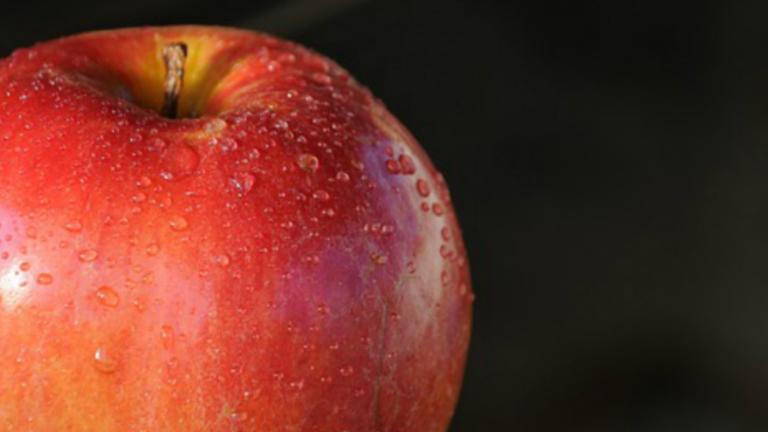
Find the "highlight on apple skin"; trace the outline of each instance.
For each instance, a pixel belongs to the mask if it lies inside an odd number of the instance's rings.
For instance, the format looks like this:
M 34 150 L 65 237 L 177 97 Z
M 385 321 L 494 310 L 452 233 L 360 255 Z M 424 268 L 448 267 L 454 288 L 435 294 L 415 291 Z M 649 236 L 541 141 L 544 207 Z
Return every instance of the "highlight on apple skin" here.
M 0 62 L 0 431 L 342 431 L 441 432 L 447 430 L 460 390 L 470 333 L 472 292 L 466 255 L 446 184 L 419 144 L 370 92 L 332 61 L 306 48 L 265 34 L 218 27 L 179 26 L 124 29 L 81 34 L 18 50 Z M 175 119 L 162 115 L 168 71 L 162 52 L 171 44 L 184 44 L 183 81 L 173 98 Z

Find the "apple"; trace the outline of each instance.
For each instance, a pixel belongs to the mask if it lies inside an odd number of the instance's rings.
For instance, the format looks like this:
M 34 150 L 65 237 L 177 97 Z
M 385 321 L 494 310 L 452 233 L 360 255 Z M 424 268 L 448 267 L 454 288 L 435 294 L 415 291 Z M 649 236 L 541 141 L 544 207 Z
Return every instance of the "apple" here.
M 179 26 L 98 31 L 55 40 L 17 51 L 0 63 L 0 430 L 31 431 L 445 431 L 459 395 L 470 333 L 472 294 L 466 253 L 445 182 L 415 139 L 372 94 L 332 61 L 301 46 L 261 33 L 215 27 Z

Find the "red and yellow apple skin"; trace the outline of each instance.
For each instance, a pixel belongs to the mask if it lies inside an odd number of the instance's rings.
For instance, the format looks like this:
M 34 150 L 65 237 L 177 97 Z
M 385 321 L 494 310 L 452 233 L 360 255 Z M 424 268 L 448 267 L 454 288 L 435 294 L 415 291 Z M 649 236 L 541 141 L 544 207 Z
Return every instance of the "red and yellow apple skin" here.
M 229 29 L 185 26 L 93 32 L 18 50 L 0 63 L 0 431 L 45 431 L 445 431 L 459 394 L 470 332 L 472 294 L 465 251 L 445 183 L 415 139 L 370 93 L 330 60 L 299 46 L 264 34 Z M 178 120 L 159 116 L 164 72 L 161 49 L 172 42 L 185 42 L 190 49 Z

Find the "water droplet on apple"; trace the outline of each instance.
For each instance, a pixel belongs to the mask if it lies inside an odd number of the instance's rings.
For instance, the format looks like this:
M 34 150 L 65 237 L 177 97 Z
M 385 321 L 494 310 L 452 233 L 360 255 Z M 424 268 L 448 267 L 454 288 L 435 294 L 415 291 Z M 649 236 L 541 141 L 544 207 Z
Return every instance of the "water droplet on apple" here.
M 255 182 L 255 178 L 253 174 L 245 172 L 241 173 L 236 173 L 230 180 L 230 184 L 234 187 L 236 191 L 244 195 L 248 193 L 253 189 Z
M 173 230 L 178 231 L 182 231 L 188 229 L 188 221 L 183 216 L 177 215 L 173 215 L 169 220 L 169 225 Z
M 220 118 L 214 118 L 207 122 L 204 126 L 204 132 L 208 134 L 216 134 L 220 132 L 225 129 L 227 125 L 226 121 Z
M 418 179 L 416 183 L 417 192 L 418 192 L 420 196 L 425 197 L 429 196 L 431 191 L 427 182 L 422 179 Z
M 354 372 L 354 368 L 351 366 L 343 366 L 345 367 L 341 367 L 339 370 L 340 375 L 347 377 L 351 376 Z
M 161 337 L 163 346 L 165 349 L 169 349 L 173 347 L 175 339 L 174 330 L 172 326 L 166 324 L 161 327 Z
M 315 172 L 319 167 L 319 159 L 314 155 L 305 153 L 300 155 L 297 160 L 298 166 L 303 170 L 309 172 Z
M 350 175 L 343 171 L 339 171 L 336 175 L 336 179 L 341 182 L 348 182 L 350 179 Z
M 52 283 L 53 281 L 53 277 L 51 274 L 47 273 L 41 273 L 37 276 L 36 280 L 38 284 L 43 285 L 48 285 Z
M 443 227 L 440 232 L 443 240 L 448 241 L 450 240 L 450 229 L 446 226 L 447 227 Z
M 444 208 L 442 204 L 438 202 L 434 202 L 432 206 L 432 210 L 434 214 L 438 216 L 442 216 L 444 213 Z
M 92 249 L 84 249 L 86 250 L 81 250 L 78 255 L 79 260 L 83 262 L 91 262 L 95 261 L 98 256 L 98 252 Z
M 145 176 L 142 176 L 137 182 L 137 186 L 144 188 L 146 188 L 152 185 L 152 181 L 149 177 Z
M 386 169 L 389 173 L 393 174 L 397 174 L 400 173 L 400 167 L 398 163 L 398 162 L 393 159 L 387 159 L 385 163 Z
M 110 374 L 116 371 L 118 364 L 117 360 L 106 348 L 102 347 L 98 347 L 95 352 L 93 357 L 94 361 L 94 366 L 98 371 L 106 374 Z
M 448 272 L 446 271 L 442 271 L 441 274 L 441 282 L 443 286 L 447 286 L 450 282 L 450 276 Z
M 98 288 L 95 294 L 98 301 L 102 306 L 113 308 L 118 306 L 120 299 L 118 294 L 112 287 L 104 285 Z
M 22 272 L 26 272 L 31 269 L 31 265 L 30 263 L 25 261 L 20 263 L 19 268 Z
M 149 141 L 149 145 L 150 149 L 157 151 L 163 150 L 167 147 L 167 143 L 161 138 L 153 138 Z
M 228 255 L 227 254 L 223 254 L 218 256 L 215 260 L 217 264 L 223 267 L 227 267 L 230 263 L 230 259 Z
M 401 154 L 398 159 L 402 173 L 406 175 L 414 174 L 416 170 L 415 166 L 412 159 L 406 154 Z
M 174 179 L 182 178 L 191 175 L 197 168 L 199 164 L 199 156 L 196 150 L 188 145 L 181 144 L 169 148 L 164 156 L 164 172 L 167 172 L 171 174 Z
M 66 223 L 64 227 L 67 231 L 74 232 L 80 232 L 82 229 L 82 224 L 80 221 L 77 220 Z
M 330 85 L 332 82 L 332 80 L 330 76 L 324 73 L 320 72 L 316 72 L 311 74 L 311 78 L 314 82 L 324 86 Z
M 159 250 L 160 249 L 158 244 L 156 243 L 150 243 L 146 248 L 145 250 L 147 255 L 152 256 L 154 256 L 158 254 Z
M 313 192 L 313 198 L 320 201 L 327 201 L 330 199 L 330 195 L 327 191 L 320 189 L 319 189 Z
M 385 255 L 376 253 L 372 253 L 371 256 L 371 260 L 375 263 L 379 265 L 382 265 L 387 263 L 389 258 Z
M 413 274 L 414 272 L 415 274 L 416 268 L 415 264 L 411 261 L 409 261 L 406 265 L 406 266 L 408 273 Z

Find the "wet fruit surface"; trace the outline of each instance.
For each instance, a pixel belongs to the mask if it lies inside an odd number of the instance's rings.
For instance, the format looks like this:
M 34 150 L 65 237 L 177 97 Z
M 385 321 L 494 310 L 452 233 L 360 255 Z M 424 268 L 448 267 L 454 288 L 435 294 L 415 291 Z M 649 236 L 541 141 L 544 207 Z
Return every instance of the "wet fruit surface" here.
M 94 32 L 18 51 L 0 64 L 0 394 L 0 430 L 445 431 L 460 389 L 470 328 L 472 294 L 466 256 L 446 185 L 415 140 L 368 92 L 331 61 L 298 46 L 256 33 L 194 27 Z M 190 45 L 186 83 L 180 97 L 180 120 L 159 116 L 163 68 L 158 53 L 165 44 L 181 40 Z

